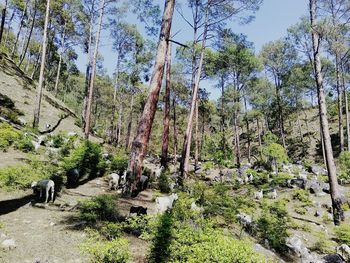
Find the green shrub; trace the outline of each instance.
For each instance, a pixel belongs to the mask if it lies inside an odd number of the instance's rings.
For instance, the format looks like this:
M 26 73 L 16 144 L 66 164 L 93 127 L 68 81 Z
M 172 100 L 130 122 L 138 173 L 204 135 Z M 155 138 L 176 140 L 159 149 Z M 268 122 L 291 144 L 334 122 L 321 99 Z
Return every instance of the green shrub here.
M 307 212 L 308 211 L 305 207 L 301 206 L 296 206 L 298 207 L 295 207 L 294 211 L 299 214 L 301 215 L 305 215 Z
M 14 146 L 15 148 L 24 152 L 31 152 L 35 149 L 33 144 L 30 138 L 28 137 L 24 137 L 23 135 L 23 137 L 16 141 L 15 140 Z
M 339 243 L 344 243 L 349 245 L 350 243 L 350 226 L 345 224 L 339 226 L 334 228 L 335 235 Z
M 141 215 L 143 216 L 132 216 L 127 218 L 122 224 L 122 229 L 127 233 L 132 234 L 140 238 L 140 239 L 149 240 L 155 228 L 155 217 L 149 215 L 145 216 Z
M 80 174 L 83 175 L 89 172 L 89 177 L 94 177 L 98 175 L 100 171 L 101 165 L 100 163 L 102 159 L 101 151 L 101 146 L 95 143 L 85 140 L 75 149 L 68 156 L 63 159 L 62 167 L 66 171 L 76 168 L 80 169 Z
M 334 252 L 334 248 L 333 244 L 327 237 L 324 232 L 319 232 L 315 235 L 317 239 L 317 240 L 313 246 L 311 248 L 312 251 L 315 251 L 321 254 L 329 254 Z
M 127 168 L 128 166 L 129 157 L 126 152 L 118 152 L 113 158 L 111 164 L 111 170 L 119 174 L 123 174 Z
M 214 168 L 214 166 L 215 166 L 213 162 L 209 161 L 208 162 L 204 162 L 202 165 L 203 170 L 206 171 Z
M 310 195 L 308 191 L 301 189 L 295 189 L 293 192 L 292 197 L 293 199 L 298 200 L 304 204 L 305 205 L 311 205 L 312 203 L 311 198 L 310 200 Z
M 0 188 L 5 188 L 6 190 L 25 189 L 29 188 L 33 181 L 38 181 L 42 179 L 48 178 L 46 173 L 39 169 L 35 169 L 30 165 L 18 165 L 14 166 L 10 166 L 0 169 Z
M 55 148 L 59 148 L 63 146 L 65 142 L 65 138 L 64 134 L 60 132 L 60 133 L 57 134 L 52 136 L 51 138 L 52 142 L 52 146 Z
M 14 129 L 12 126 L 6 123 L 0 123 L 0 149 L 4 151 L 6 151 L 13 143 L 21 138 L 22 134 L 23 133 L 19 131 Z
M 290 175 L 285 173 L 278 173 L 278 175 L 273 177 L 273 178 L 270 184 L 272 186 L 285 186 L 285 185 L 287 181 L 288 180 L 294 178 Z
M 286 239 L 288 236 L 287 229 L 289 228 L 290 218 L 285 207 L 285 203 L 281 201 L 278 201 L 270 205 L 264 207 L 261 215 L 257 222 L 257 233 L 259 237 L 263 240 L 268 239 L 270 246 L 279 252 L 286 252 Z
M 81 220 L 86 221 L 91 224 L 95 223 L 98 221 L 116 221 L 118 218 L 118 212 L 116 204 L 116 197 L 109 195 L 100 195 L 87 200 L 82 201 L 79 206 Z
M 350 152 L 347 151 L 343 151 L 339 156 L 338 160 L 340 169 L 340 174 L 337 179 L 341 179 L 345 181 L 345 182 L 349 182 L 350 180 Z
M 124 238 L 118 238 L 111 240 L 105 240 L 100 238 L 95 233 L 95 237 L 90 237 L 90 239 L 81 246 L 82 251 L 91 255 L 91 262 L 96 263 L 123 263 L 130 262 L 131 258 L 131 254 L 128 241 Z
M 121 224 L 119 223 L 114 223 L 108 222 L 108 223 L 102 226 L 100 230 L 100 234 L 108 240 L 112 240 L 121 237 L 123 228 Z
M 163 170 L 161 174 L 158 179 L 158 183 L 159 189 L 162 193 L 169 193 L 171 191 L 170 186 L 170 174 L 169 170 Z

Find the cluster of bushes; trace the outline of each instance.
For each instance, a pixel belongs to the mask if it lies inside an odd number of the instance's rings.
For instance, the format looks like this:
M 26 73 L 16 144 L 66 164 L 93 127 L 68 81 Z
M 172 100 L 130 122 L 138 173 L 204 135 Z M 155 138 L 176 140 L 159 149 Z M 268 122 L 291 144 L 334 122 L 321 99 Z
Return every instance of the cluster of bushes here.
M 341 180 L 346 183 L 350 183 L 350 152 L 346 151 L 343 151 L 340 155 L 338 159 L 338 161 L 340 169 L 340 174 L 338 175 L 338 179 Z
M 22 134 L 21 132 L 15 129 L 10 125 L 6 123 L 0 123 L 0 149 L 4 151 L 6 151 L 13 143 L 21 138 Z
M 114 156 L 111 161 L 111 170 L 119 174 L 123 174 L 126 169 L 127 169 L 128 165 L 129 157 L 126 151 L 118 151 Z

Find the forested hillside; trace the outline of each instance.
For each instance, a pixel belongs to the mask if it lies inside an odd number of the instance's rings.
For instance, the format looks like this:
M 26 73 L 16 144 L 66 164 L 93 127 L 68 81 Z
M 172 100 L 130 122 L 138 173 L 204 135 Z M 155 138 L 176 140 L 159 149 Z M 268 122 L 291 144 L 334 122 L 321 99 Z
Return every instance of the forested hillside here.
M 137 0 L 133 1 L 97 0 L 4 0 L 0 2 L 1 17 L 0 32 L 0 262 L 286 262 L 350 262 L 350 124 L 348 90 L 350 79 L 350 2 L 346 0 L 310 0 L 303 3 L 304 14 L 296 24 L 290 24 L 279 39 L 271 38 L 274 28 L 267 28 L 263 33 L 266 44 L 259 46 L 238 30 L 244 25 L 252 25 L 265 5 L 271 6 L 275 0 Z M 277 7 L 266 15 L 282 12 Z

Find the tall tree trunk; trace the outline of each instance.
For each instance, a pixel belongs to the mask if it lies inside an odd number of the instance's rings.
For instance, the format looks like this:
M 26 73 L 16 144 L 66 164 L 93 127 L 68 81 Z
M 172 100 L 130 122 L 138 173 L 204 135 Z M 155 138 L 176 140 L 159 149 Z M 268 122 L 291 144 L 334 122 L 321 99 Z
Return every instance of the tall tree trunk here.
M 315 77 L 318 95 L 319 113 L 321 120 L 321 124 L 325 147 L 327 165 L 330 188 L 330 192 L 332 201 L 333 211 L 333 219 L 335 225 L 339 225 L 340 221 L 344 221 L 344 213 L 342 207 L 341 208 L 342 202 L 341 197 L 338 189 L 338 185 L 336 173 L 336 168 L 333 157 L 333 154 L 327 116 L 327 110 L 324 91 L 323 82 L 322 70 L 320 56 L 320 39 L 316 28 L 316 0 L 309 0 L 310 6 L 310 19 L 312 39 L 314 61 Z
M 120 101 L 118 117 L 118 122 L 116 130 L 116 146 L 118 147 L 121 140 L 122 121 L 123 111 L 123 106 L 122 101 Z
M 166 53 L 168 45 L 175 2 L 175 0 L 166 0 L 165 5 L 157 50 L 157 53 L 154 68 L 150 84 L 149 94 L 141 117 L 139 123 L 136 136 L 132 144 L 132 149 L 127 171 L 127 182 L 123 192 L 127 195 L 131 194 L 136 189 L 136 185 L 139 181 L 141 177 L 143 158 L 146 153 L 154 118 L 157 107 L 159 96 L 166 58 Z
M 244 98 L 245 112 L 245 118 L 247 133 L 247 142 L 248 158 L 248 162 L 251 163 L 251 140 L 250 127 L 248 118 L 247 113 L 248 111 L 246 99 L 247 98 L 243 97 Z
M 4 33 L 4 28 L 6 17 L 6 13 L 8 1 L 6 0 L 5 3 L 5 5 L 2 11 L 2 15 L 0 29 L 0 45 L 2 41 L 3 31 Z
M 94 54 L 93 54 L 91 78 L 90 81 L 88 96 L 86 113 L 85 114 L 85 131 L 84 129 L 85 138 L 88 139 L 90 131 L 91 115 L 91 110 L 92 102 L 94 87 L 94 82 L 96 71 L 96 63 L 98 51 L 100 36 L 101 31 L 104 12 L 105 4 L 105 0 L 102 0 L 100 8 L 100 13 L 99 18 L 98 29 L 96 33 L 95 46 Z
M 239 104 L 239 100 L 237 97 L 235 100 L 235 104 L 234 117 L 233 115 L 234 121 L 234 133 L 235 143 L 236 161 L 236 165 L 238 169 L 241 167 L 241 156 L 240 145 L 239 126 L 238 120 L 239 116 L 239 109 L 238 111 Z
M 195 109 L 198 93 L 202 70 L 204 58 L 204 53 L 206 45 L 208 26 L 209 7 L 207 7 L 205 17 L 203 36 L 199 64 L 198 69 L 196 73 L 196 78 L 194 83 L 194 87 L 192 93 L 192 98 L 190 112 L 188 120 L 187 128 L 184 137 L 184 141 L 181 160 L 180 167 L 180 176 L 179 181 L 180 185 L 183 185 L 183 181 L 187 176 L 189 169 L 189 163 L 190 151 L 192 136 L 192 131 L 193 117 Z
M 93 30 L 94 12 L 95 4 L 95 0 L 93 0 L 91 4 L 91 9 L 89 27 L 89 35 L 87 51 L 88 61 L 86 68 L 85 81 L 84 97 L 82 115 L 81 119 L 82 121 L 82 126 L 84 132 L 86 126 L 86 122 L 85 117 L 86 117 L 89 93 L 89 88 L 91 79 L 91 75 L 92 57 L 92 46 Z
M 47 33 L 49 18 L 50 4 L 50 0 L 47 0 L 46 10 L 44 27 L 43 42 L 42 46 L 41 63 L 39 81 L 37 88 L 36 102 L 35 105 L 34 113 L 33 128 L 38 128 L 39 126 L 40 115 L 41 103 L 43 89 L 44 73 L 45 67 L 45 63 L 47 44 Z
M 9 21 L 8 19 L 7 27 L 7 31 L 4 39 L 4 43 L 5 45 L 8 44 L 8 37 L 10 33 L 11 27 L 12 22 L 15 15 L 15 10 L 13 10 L 12 15 L 11 14 Z
M 59 82 L 59 79 L 61 71 L 62 58 L 64 53 L 65 47 L 64 48 L 65 42 L 65 32 L 66 24 L 65 22 L 63 32 L 61 38 L 62 36 L 61 43 L 61 50 L 59 54 L 59 62 L 57 72 L 55 84 L 54 89 L 54 94 L 57 95 Z
M 111 126 L 110 124 L 111 132 L 110 141 L 111 143 L 115 143 L 116 141 L 117 133 L 113 132 L 116 131 L 115 123 L 116 105 L 117 95 L 117 91 L 119 87 L 119 72 L 120 64 L 119 55 L 117 55 L 117 60 L 116 77 L 116 81 L 113 94 L 112 112 L 111 119 Z
M 221 119 L 220 124 L 221 140 L 221 146 L 224 153 L 226 154 L 226 146 L 225 129 L 225 123 L 224 106 L 224 100 L 225 82 L 225 77 L 223 73 L 221 76 L 221 107 L 220 111 Z
M 346 125 L 347 143 L 347 150 L 350 151 L 350 123 L 349 110 L 348 101 L 347 92 L 347 88 L 345 78 L 345 72 L 342 66 L 342 83 L 344 96 L 345 106 L 346 121 Z
M 173 139 L 174 147 L 173 145 L 174 151 L 174 160 L 173 162 L 174 166 L 176 165 L 177 161 L 177 133 L 176 116 L 176 100 L 175 89 L 174 91 L 172 105 L 173 103 Z
M 195 110 L 195 133 L 194 138 L 195 144 L 194 161 L 194 166 L 195 172 L 198 168 L 198 164 L 199 150 L 199 138 L 198 134 L 199 118 L 199 102 L 198 93 L 197 96 Z
M 282 141 L 283 146 L 286 150 L 285 136 L 284 131 L 284 125 L 282 108 L 281 101 L 280 89 L 281 87 L 280 78 L 279 76 L 275 76 L 276 94 L 278 110 L 279 126 L 281 139 Z
M 343 111 L 342 102 L 342 95 L 340 79 L 339 59 L 339 57 L 337 53 L 336 55 L 335 64 L 336 70 L 336 79 L 337 95 L 338 115 L 338 127 L 339 131 L 340 147 L 340 151 L 341 153 L 344 149 L 344 141 L 343 122 L 343 118 L 342 109 Z
M 127 133 L 125 145 L 125 149 L 129 149 L 130 145 L 131 132 L 132 128 L 133 118 L 134 96 L 134 94 L 132 94 L 131 98 L 129 114 L 129 120 L 127 129 Z
M 32 35 L 36 19 L 37 9 L 37 5 L 36 7 L 37 2 L 38 1 L 34 0 L 34 12 L 33 16 L 30 30 L 28 38 L 23 52 L 21 55 L 20 61 L 18 66 L 21 67 L 21 63 L 22 64 L 27 52 Z
M 164 107 L 163 126 L 162 145 L 161 164 L 163 167 L 167 167 L 168 158 L 169 138 L 170 113 L 170 100 L 171 78 L 171 44 L 169 41 L 168 46 L 167 53 L 166 82 L 164 98 Z
M 19 28 L 17 34 L 16 33 L 16 38 L 11 54 L 12 59 L 14 56 L 14 54 L 16 50 L 20 34 L 23 26 L 25 15 L 27 10 L 28 0 L 26 0 L 24 9 L 23 10 L 19 24 Z

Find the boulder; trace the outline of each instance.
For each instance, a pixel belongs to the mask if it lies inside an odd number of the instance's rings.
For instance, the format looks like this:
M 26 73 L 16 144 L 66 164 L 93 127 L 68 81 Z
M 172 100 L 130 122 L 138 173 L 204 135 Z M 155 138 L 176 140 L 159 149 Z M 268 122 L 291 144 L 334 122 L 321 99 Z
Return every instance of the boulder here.
M 322 190 L 321 182 L 317 180 L 313 179 L 311 180 L 307 180 L 305 187 L 306 190 L 310 190 L 311 193 L 317 194 L 321 193 L 323 189 Z
M 346 262 L 350 262 L 350 249 L 349 245 L 345 244 L 340 245 L 342 246 L 337 247 L 337 250 L 336 250 L 338 254 L 342 256 Z
M 11 239 L 6 239 L 1 243 L 1 247 L 6 250 L 10 250 L 16 248 L 16 245 L 15 240 Z
M 314 262 L 312 263 L 321 262 L 317 259 L 317 255 L 313 253 L 310 253 L 310 252 L 298 236 L 294 235 L 295 236 L 289 237 L 286 240 L 286 246 L 289 248 L 291 256 L 292 256 L 296 259 L 295 262 L 302 262 L 309 263 Z
M 321 262 L 328 263 L 343 263 L 347 262 L 342 258 L 342 256 L 338 254 L 329 254 L 323 257 L 323 261 Z
M 321 166 L 319 165 L 312 165 L 311 168 L 312 173 L 313 173 L 318 176 L 321 175 L 327 175 L 327 170 Z

